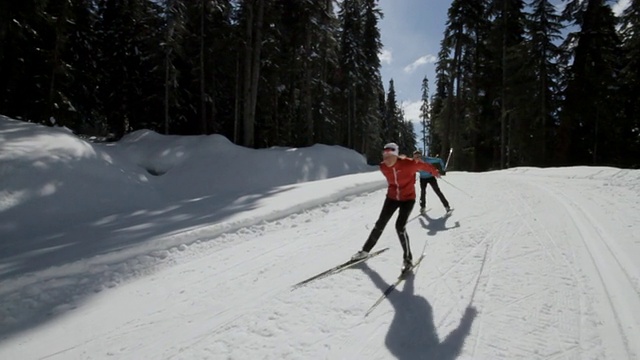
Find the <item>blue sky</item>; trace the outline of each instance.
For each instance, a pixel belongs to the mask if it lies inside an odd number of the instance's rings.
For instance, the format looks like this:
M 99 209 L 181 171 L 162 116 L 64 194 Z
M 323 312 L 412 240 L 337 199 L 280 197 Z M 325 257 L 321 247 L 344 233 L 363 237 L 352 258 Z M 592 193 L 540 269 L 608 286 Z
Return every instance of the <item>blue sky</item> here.
M 383 50 L 380 56 L 382 61 L 381 72 L 386 92 L 388 90 L 389 80 L 393 78 L 398 100 L 405 110 L 405 115 L 407 119 L 415 122 L 419 121 L 419 110 L 421 103 L 421 82 L 425 75 L 429 78 L 430 93 L 434 88 L 435 62 L 445 27 L 450 0 L 379 0 L 379 5 L 385 15 L 379 24 L 383 46 Z M 613 6 L 614 13 L 618 14 L 629 5 L 630 0 L 616 0 Z M 558 6 L 562 6 L 563 0 L 557 0 Z
M 447 18 L 447 11 L 451 2 L 442 0 L 380 0 L 379 4 L 384 16 L 380 22 L 381 38 L 383 45 L 383 51 L 381 55 L 382 65 L 381 71 L 385 88 L 388 92 L 389 79 L 393 78 L 398 101 L 403 103 L 406 117 L 413 121 L 418 121 L 421 93 L 421 84 L 425 74 L 428 78 L 430 90 L 434 89 L 435 62 Z

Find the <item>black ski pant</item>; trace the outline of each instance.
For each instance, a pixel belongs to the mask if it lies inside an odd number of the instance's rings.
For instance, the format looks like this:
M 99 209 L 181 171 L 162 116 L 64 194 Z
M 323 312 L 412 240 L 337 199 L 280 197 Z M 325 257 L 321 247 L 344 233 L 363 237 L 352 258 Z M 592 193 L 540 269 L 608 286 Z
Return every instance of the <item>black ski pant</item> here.
M 386 198 L 379 217 L 376 223 L 363 247 L 364 251 L 370 252 L 377 242 L 389 220 L 397 209 L 399 209 L 399 214 L 396 221 L 396 229 L 404 254 L 404 259 L 408 260 L 412 260 L 412 256 L 410 248 L 409 238 L 406 232 L 406 224 L 415 203 L 415 200 L 400 201 L 388 198 Z
M 421 189 L 420 198 L 420 207 L 423 208 L 426 206 L 426 188 L 427 184 L 430 184 L 436 194 L 439 198 L 445 208 L 449 208 L 449 203 L 440 189 L 435 177 L 428 178 L 420 178 L 420 191 Z

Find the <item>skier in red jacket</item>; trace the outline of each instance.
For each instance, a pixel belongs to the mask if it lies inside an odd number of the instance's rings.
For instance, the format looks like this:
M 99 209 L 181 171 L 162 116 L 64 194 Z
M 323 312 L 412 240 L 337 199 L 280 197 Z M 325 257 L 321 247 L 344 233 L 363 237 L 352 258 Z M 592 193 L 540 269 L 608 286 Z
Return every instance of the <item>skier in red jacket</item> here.
M 402 271 L 406 270 L 412 266 L 412 255 L 408 236 L 405 228 L 411 211 L 414 206 L 416 197 L 415 188 L 416 173 L 421 170 L 429 172 L 439 179 L 440 174 L 433 165 L 399 155 L 398 144 L 390 143 L 383 148 L 383 161 L 380 165 L 380 169 L 387 181 L 388 185 L 387 195 L 380 215 L 362 249 L 353 256 L 353 260 L 366 258 L 380 237 L 386 225 L 396 210 L 399 209 L 399 214 L 396 223 L 396 230 L 404 253 Z

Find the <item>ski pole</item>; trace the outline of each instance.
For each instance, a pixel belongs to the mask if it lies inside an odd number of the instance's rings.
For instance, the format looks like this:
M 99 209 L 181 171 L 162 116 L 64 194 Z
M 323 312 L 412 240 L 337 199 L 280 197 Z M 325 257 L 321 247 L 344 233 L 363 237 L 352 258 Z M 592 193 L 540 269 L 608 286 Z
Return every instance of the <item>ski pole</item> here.
M 445 172 L 447 168 L 452 154 L 453 148 L 450 148 L 449 154 L 448 155 L 447 160 L 445 164 L 444 170 Z
M 471 198 L 473 198 L 473 196 L 463 190 L 452 184 L 446 180 L 441 177 L 438 179 L 443 181 L 454 188 L 463 193 Z

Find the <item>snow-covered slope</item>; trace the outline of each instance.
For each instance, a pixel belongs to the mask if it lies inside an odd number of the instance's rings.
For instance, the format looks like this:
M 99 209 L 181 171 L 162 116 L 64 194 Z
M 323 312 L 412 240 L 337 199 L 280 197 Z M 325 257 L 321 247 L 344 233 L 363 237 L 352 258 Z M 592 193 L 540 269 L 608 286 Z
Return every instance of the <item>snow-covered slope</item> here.
M 114 194 L 113 203 L 122 202 L 132 188 L 141 203 L 127 203 L 132 209 L 101 215 L 102 207 L 74 196 L 56 198 L 69 214 L 100 217 L 92 223 L 50 225 L 35 204 L 46 204 L 45 196 L 60 196 L 66 192 L 38 192 L 49 182 L 7 177 L 8 171 L 36 171 L 17 161 L 19 146 L 64 131 L 39 128 L 18 142 L 21 124 L 0 126 L 0 164 L 3 205 L 1 212 L 0 359 L 221 359 L 640 359 L 640 177 L 640 171 L 585 167 L 546 169 L 523 168 L 480 174 L 450 172 L 440 185 L 456 210 L 447 218 L 435 195 L 429 189 L 429 211 L 423 216 L 413 214 L 407 227 L 414 254 L 427 253 L 422 266 L 367 318 L 363 314 L 399 272 L 402 253 L 391 222 L 376 248 L 391 247 L 390 251 L 358 267 L 291 291 L 292 284 L 344 261 L 363 245 L 384 200 L 382 176 L 375 171 L 339 176 L 340 162 L 354 153 L 320 146 L 304 149 L 236 150 L 222 139 L 165 137 L 146 132 L 135 133 L 118 144 L 98 146 L 72 142 L 63 149 L 44 151 L 39 157 L 98 159 L 107 153 L 122 173 L 99 177 Z M 21 205 L 63 234 L 66 248 L 50 249 L 45 226 L 38 230 L 4 225 L 25 220 L 13 213 Z M 231 185 L 226 174 L 235 172 L 258 177 L 262 163 L 284 159 L 287 167 L 259 187 L 257 178 Z M 89 176 L 78 165 L 59 177 L 80 187 Z M 343 174 L 371 169 L 350 159 Z M 183 172 L 190 189 L 174 190 Z M 235 188 L 242 197 L 221 202 Z M 28 251 L 16 252 L 22 238 L 30 247 Z M 215 183 L 214 169 L 224 169 L 220 183 Z M 46 263 L 48 252 L 59 258 L 50 266 Z M 329 179 L 303 183 L 310 178 L 336 175 Z M 90 256 L 69 255 L 71 249 Z M 41 237 L 20 236 L 33 231 Z M 56 160 L 60 168 L 70 161 Z M 131 207 L 143 203 L 151 209 Z M 17 196 L 17 189 L 30 196 Z M 210 193 L 203 191 L 213 181 Z
M 114 144 L 92 144 L 78 138 L 65 129 L 44 127 L 0 117 L 0 267 L 0 279 L 17 274 L 40 270 L 99 255 L 109 255 L 103 261 L 112 262 L 198 240 L 197 235 L 183 233 L 210 227 L 205 238 L 270 218 L 277 218 L 296 210 L 326 201 L 325 187 L 339 176 L 350 175 L 350 181 L 338 180 L 344 186 L 338 195 L 331 189 L 331 197 L 383 186 L 381 179 L 370 180 L 361 174 L 374 170 L 360 154 L 342 147 L 317 145 L 307 148 L 278 148 L 255 150 L 237 146 L 220 136 L 164 136 L 148 131 L 139 131 Z M 300 183 L 319 180 L 314 185 L 318 190 L 313 193 L 297 190 Z M 269 199 L 279 194 L 285 197 L 272 203 Z

